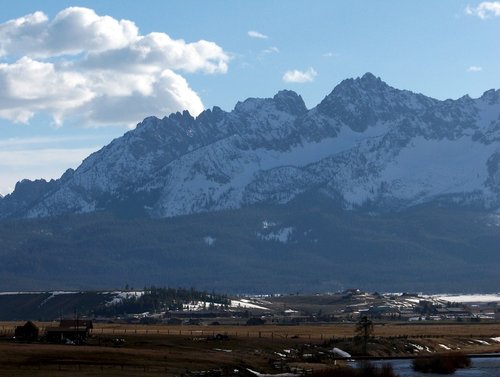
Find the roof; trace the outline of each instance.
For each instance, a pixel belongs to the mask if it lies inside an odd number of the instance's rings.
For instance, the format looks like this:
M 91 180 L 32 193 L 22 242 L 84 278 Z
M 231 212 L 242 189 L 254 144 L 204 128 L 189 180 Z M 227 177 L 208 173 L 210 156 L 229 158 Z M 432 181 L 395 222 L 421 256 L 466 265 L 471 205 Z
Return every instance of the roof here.
M 84 326 L 74 327 L 49 327 L 44 331 L 53 333 L 58 332 L 87 332 L 88 330 L 88 328 Z

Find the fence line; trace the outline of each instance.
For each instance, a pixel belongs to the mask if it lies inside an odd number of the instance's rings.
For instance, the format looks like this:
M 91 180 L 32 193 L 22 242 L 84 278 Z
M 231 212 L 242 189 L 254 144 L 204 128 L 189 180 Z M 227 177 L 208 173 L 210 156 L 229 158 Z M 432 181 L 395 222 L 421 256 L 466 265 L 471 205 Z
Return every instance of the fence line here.
M 137 335 L 171 335 L 197 337 L 216 337 L 218 334 L 236 338 L 242 337 L 251 338 L 260 338 L 276 340 L 289 339 L 296 339 L 316 341 L 323 341 L 333 339 L 343 341 L 353 340 L 356 336 L 339 336 L 332 332 L 290 332 L 267 330 L 255 330 L 250 327 L 238 326 L 239 331 L 228 331 L 222 327 L 218 332 L 216 328 L 205 329 L 181 328 L 149 328 L 130 326 L 126 326 L 121 328 L 103 327 L 98 327 L 90 330 L 90 333 L 94 335 L 118 336 Z M 453 337 L 458 338 L 474 338 L 479 336 L 472 334 L 460 334 L 456 335 L 452 334 L 447 335 L 443 334 L 436 335 L 432 334 L 400 334 L 398 335 L 384 335 L 386 336 L 375 335 L 374 338 L 383 339 L 425 339 Z M 15 332 L 15 326 L 8 326 L 2 325 L 0 328 L 0 336 L 14 336 Z M 45 327 L 39 327 L 40 335 L 44 334 L 46 329 Z

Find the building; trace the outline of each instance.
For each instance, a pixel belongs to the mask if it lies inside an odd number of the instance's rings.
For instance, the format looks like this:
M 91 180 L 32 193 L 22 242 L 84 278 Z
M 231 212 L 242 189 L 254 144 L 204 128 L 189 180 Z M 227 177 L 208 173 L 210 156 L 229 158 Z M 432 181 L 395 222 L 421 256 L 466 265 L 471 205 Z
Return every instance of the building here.
M 72 342 L 78 344 L 84 343 L 88 337 L 92 328 L 93 330 L 93 324 L 91 320 L 69 319 L 64 319 L 59 322 L 59 327 L 51 327 L 46 329 L 45 334 L 47 342 L 53 343 L 57 343 Z
M 33 322 L 29 321 L 24 325 L 22 326 L 17 326 L 15 330 L 15 336 L 16 340 L 29 341 L 37 341 L 38 339 L 39 333 L 39 329 Z

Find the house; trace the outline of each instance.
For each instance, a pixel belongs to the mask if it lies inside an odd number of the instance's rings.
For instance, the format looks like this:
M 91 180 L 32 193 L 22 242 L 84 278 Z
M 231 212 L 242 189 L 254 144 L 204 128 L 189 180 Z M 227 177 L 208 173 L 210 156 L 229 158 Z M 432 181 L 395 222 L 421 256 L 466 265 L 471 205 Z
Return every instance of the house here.
M 50 327 L 46 328 L 45 335 L 47 342 L 52 343 L 63 343 L 69 341 L 79 344 L 85 342 L 89 334 L 88 329 L 84 327 Z
M 395 319 L 400 317 L 400 312 L 398 308 L 393 307 L 385 305 L 382 305 L 378 306 L 373 306 L 369 308 L 367 312 L 366 312 L 369 317 L 373 318 L 382 319 L 382 318 L 387 319 Z
M 461 318 L 463 319 L 472 317 L 470 310 L 459 308 L 450 307 L 448 308 L 438 308 L 436 309 L 437 315 L 441 316 L 441 318 L 446 319 L 456 319 Z
M 39 333 L 39 329 L 33 322 L 29 321 L 24 325 L 22 326 L 17 326 L 15 330 L 15 336 L 16 340 L 31 341 L 37 341 L 38 339 Z
M 71 319 L 62 319 L 59 324 L 59 327 L 50 327 L 46 329 L 45 334 L 47 342 L 54 343 L 61 343 L 69 341 L 79 344 L 85 342 L 89 335 L 92 328 L 93 330 L 93 324 L 91 320 Z

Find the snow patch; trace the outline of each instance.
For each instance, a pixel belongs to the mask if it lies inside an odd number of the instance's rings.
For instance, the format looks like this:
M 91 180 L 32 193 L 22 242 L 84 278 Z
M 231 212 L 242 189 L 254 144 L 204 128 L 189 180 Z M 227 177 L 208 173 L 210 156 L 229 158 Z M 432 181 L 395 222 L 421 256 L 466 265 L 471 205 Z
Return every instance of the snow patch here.
M 216 239 L 216 238 L 209 236 L 205 236 L 203 239 L 204 243 L 208 246 L 210 247 L 214 245 L 215 245 Z
M 192 301 L 192 302 L 185 304 L 183 304 L 183 310 L 192 311 L 197 311 L 206 310 L 206 309 L 211 307 L 215 308 L 219 308 L 223 305 L 219 303 L 208 302 L 204 301 Z
M 264 220 L 262 223 L 262 229 L 267 229 L 271 227 L 273 227 L 279 224 L 276 224 L 278 223 L 267 221 L 268 220 Z
M 458 294 L 456 295 L 450 294 L 434 295 L 429 297 L 436 299 L 449 302 L 468 303 L 479 303 L 496 302 L 500 302 L 500 294 L 463 294 L 462 295 Z
M 440 347 L 444 349 L 449 351 L 453 349 L 443 344 L 439 344 Z
M 258 237 L 263 240 L 272 241 L 277 241 L 285 244 L 289 242 L 291 236 L 294 231 L 294 227 L 286 227 L 266 234 L 258 233 L 257 234 Z
M 244 299 L 240 300 L 231 300 L 231 305 L 229 305 L 233 308 L 248 308 L 264 310 L 269 310 L 269 309 L 263 306 L 252 303 L 250 300 Z
M 477 339 L 474 340 L 474 341 L 480 344 L 485 345 L 489 345 L 491 344 L 483 340 Z
M 138 298 L 144 295 L 144 291 L 114 291 L 112 292 L 103 292 L 103 294 L 110 294 L 115 296 L 112 299 L 106 303 L 106 305 L 110 306 L 119 304 L 123 302 L 124 300 L 132 298 Z
M 75 294 L 75 292 L 57 291 L 53 291 L 55 292 L 49 292 L 52 294 L 44 300 L 39 304 L 39 307 L 43 306 L 45 304 L 50 300 L 59 295 L 70 294 Z
M 260 373 L 248 368 L 246 368 L 248 372 L 249 372 L 257 377 L 296 377 L 300 376 L 299 374 L 289 373 L 268 374 Z
M 487 225 L 490 226 L 500 227 L 500 214 L 492 214 L 494 215 L 490 215 L 489 218 L 490 221 L 487 222 Z M 496 211 L 498 212 L 496 213 L 500 213 L 500 209 Z
M 424 347 L 420 345 L 412 343 L 408 343 L 412 346 L 417 350 L 420 351 L 424 351 Z
M 380 182 L 389 182 L 391 187 L 391 195 L 404 199 L 416 198 L 414 205 L 440 195 L 471 192 L 478 190 L 483 191 L 483 185 L 489 176 L 487 165 L 487 161 L 495 151 L 497 147 L 494 143 L 486 147 L 483 143 L 473 141 L 470 137 L 465 136 L 455 140 L 428 140 L 420 136 L 413 139 L 409 145 L 402 149 L 397 157 L 384 168 L 380 175 Z

